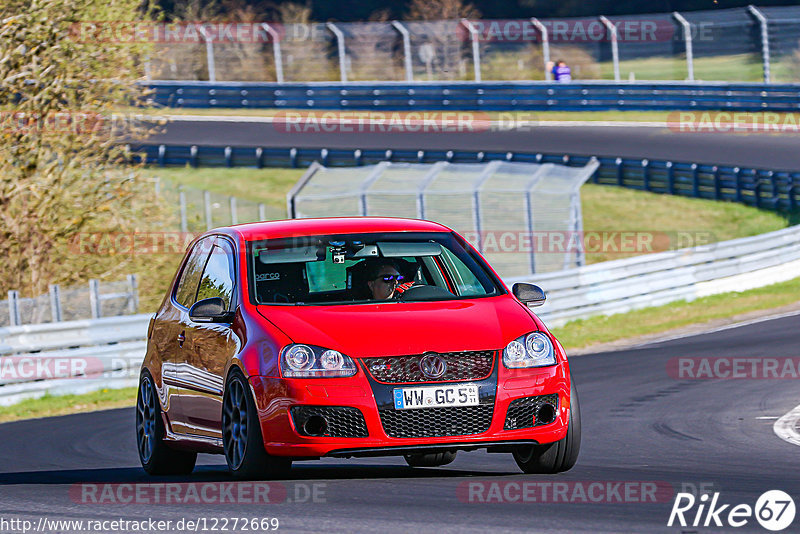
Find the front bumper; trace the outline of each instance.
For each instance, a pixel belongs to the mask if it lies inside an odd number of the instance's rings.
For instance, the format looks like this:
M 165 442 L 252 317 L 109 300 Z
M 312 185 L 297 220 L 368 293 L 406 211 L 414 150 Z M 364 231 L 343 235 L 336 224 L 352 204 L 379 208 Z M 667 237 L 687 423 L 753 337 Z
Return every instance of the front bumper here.
M 381 418 L 381 411 L 393 410 L 390 391 L 396 387 L 457 384 L 463 382 L 453 382 L 430 384 L 379 384 L 360 367 L 356 376 L 345 378 L 313 379 L 289 379 L 255 376 L 250 379 L 258 408 L 266 451 L 272 455 L 299 458 L 400 455 L 415 452 L 433 451 L 445 449 L 467 449 L 486 448 L 492 451 L 507 451 L 511 446 L 550 443 L 562 439 L 567 431 L 570 389 L 568 364 L 564 361 L 553 367 L 526 369 L 506 369 L 498 359 L 491 376 L 484 380 L 470 381 L 481 386 L 481 406 L 491 414 L 491 421 L 477 433 L 428 437 L 390 437 Z M 352 407 L 362 412 L 366 428 L 366 437 L 314 437 L 301 434 L 296 427 L 289 409 L 298 406 L 331 407 Z M 558 396 L 558 409 L 553 423 L 527 428 L 505 429 L 509 406 L 514 400 L 527 397 L 554 394 Z M 457 410 L 457 408 L 441 408 L 441 410 Z M 435 407 L 420 410 L 437 410 Z

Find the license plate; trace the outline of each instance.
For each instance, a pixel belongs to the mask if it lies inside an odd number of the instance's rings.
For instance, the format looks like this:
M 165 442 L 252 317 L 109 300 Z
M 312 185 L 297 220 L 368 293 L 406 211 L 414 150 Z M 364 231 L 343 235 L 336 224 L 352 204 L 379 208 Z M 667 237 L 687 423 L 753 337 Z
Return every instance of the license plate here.
M 431 387 L 394 388 L 394 406 L 396 410 L 437 407 L 464 406 L 479 405 L 479 386 L 471 384 Z

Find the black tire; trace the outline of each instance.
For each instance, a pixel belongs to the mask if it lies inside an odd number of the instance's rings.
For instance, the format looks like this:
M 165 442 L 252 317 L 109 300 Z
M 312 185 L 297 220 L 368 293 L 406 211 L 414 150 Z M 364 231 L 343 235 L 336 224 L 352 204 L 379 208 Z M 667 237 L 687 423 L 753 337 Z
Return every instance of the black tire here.
M 142 466 L 149 475 L 186 475 L 192 472 L 196 463 L 197 453 L 195 452 L 177 450 L 169 447 L 164 440 L 166 434 L 160 402 L 157 397 L 155 385 L 152 377 L 148 371 L 144 370 L 140 377 L 136 408 L 136 426 L 137 448 Z
M 518 447 L 513 453 L 514 459 L 522 471 L 528 474 L 539 474 L 564 472 L 572 468 L 577 461 L 579 455 L 581 439 L 581 425 L 579 401 L 576 388 L 573 381 L 570 393 L 570 401 L 569 420 L 567 434 L 563 439 L 550 444 Z
M 446 452 L 433 453 L 413 454 L 403 456 L 410 467 L 436 467 L 446 465 L 452 463 L 456 457 L 456 451 L 444 451 Z
M 226 459 L 230 473 L 236 478 L 245 479 L 259 479 L 285 476 L 291 468 L 291 460 L 268 455 L 265 448 L 255 402 L 251 394 L 248 382 L 239 370 L 234 370 L 229 376 L 224 393 L 222 418 L 223 444 Z

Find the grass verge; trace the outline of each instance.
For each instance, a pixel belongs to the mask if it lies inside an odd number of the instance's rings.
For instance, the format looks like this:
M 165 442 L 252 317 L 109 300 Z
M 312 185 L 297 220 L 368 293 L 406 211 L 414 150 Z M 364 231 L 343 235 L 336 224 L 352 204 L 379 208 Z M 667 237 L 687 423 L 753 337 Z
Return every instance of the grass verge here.
M 685 242 L 677 238 L 680 231 L 684 237 L 715 242 L 761 234 L 790 226 L 792 221 L 785 216 L 771 211 L 762 210 L 736 203 L 658 194 L 610 186 L 587 184 L 581 188 L 582 211 L 585 232 L 647 232 L 657 236 L 660 243 L 668 243 L 670 248 L 682 248 L 703 242 Z M 619 253 L 609 250 L 586 254 L 586 261 L 590 264 L 636 255 L 632 253 Z
M 5 422 L 17 420 L 46 417 L 132 406 L 134 406 L 138 388 L 132 387 L 117 389 L 105 389 L 85 394 L 56 396 L 46 395 L 41 398 L 26 400 L 14 405 L 0 407 L 0 422 Z

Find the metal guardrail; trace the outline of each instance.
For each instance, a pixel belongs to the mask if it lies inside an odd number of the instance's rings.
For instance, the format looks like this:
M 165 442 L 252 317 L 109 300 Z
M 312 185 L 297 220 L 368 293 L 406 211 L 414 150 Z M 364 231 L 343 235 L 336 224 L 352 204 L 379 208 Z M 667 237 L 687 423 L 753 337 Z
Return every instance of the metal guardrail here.
M 547 303 L 536 312 L 550 326 L 562 325 L 570 320 L 601 314 L 609 315 L 651 306 L 657 306 L 680 300 L 689 300 L 722 292 L 747 290 L 795 278 L 800 272 L 800 225 L 765 234 L 687 249 L 664 252 L 605 262 L 558 272 L 504 280 L 509 284 L 526 281 L 540 285 L 547 292 Z
M 12 326 L 93 318 L 113 315 L 136 314 L 139 304 L 137 275 L 129 273 L 124 281 L 102 281 L 90 279 L 88 285 L 64 287 L 54 284 L 50 285 L 48 293 L 34 297 L 20 297 L 17 290 L 8 291 L 8 299 L 0 302 L 0 326 Z
M 591 179 L 592 183 L 617 186 L 646 191 L 699 198 L 733 201 L 769 210 L 796 211 L 800 203 L 800 172 L 791 172 L 728 166 L 629 158 L 599 157 L 600 166 Z M 307 167 L 316 161 L 326 166 L 355 166 L 373 164 L 383 161 L 432 163 L 439 161 L 466 163 L 500 160 L 537 163 L 555 163 L 583 167 L 591 160 L 591 156 L 516 152 L 420 150 L 389 150 L 221 147 L 203 146 L 153 145 L 143 144 L 130 147 L 133 151 L 143 153 L 147 160 L 161 166 L 196 166 Z
M 720 83 L 620 83 L 598 82 L 560 83 L 528 81 L 524 82 L 454 82 L 446 83 L 350 82 L 286 83 L 244 82 L 163 81 L 154 81 L 146 83 L 154 92 L 149 97 L 155 105 L 170 107 L 201 108 L 251 108 L 373 110 L 463 110 L 504 111 L 537 110 L 590 111 L 616 109 L 621 110 L 728 110 L 756 112 L 761 111 L 797 111 L 800 107 L 800 84 Z
M 800 269 L 800 225 L 762 235 L 732 240 L 705 246 L 622 259 L 559 272 L 504 280 L 509 285 L 522 280 L 539 284 L 548 293 L 548 301 L 536 312 L 550 327 L 561 325 L 571 320 L 601 314 L 612 314 L 730 291 L 756 288 L 796 277 Z M 144 356 L 148 314 L 102 319 L 0 328 L 0 406 L 45 394 L 79 393 L 99 389 L 136 385 L 139 367 Z M 22 369 L 35 369 L 31 376 L 23 376 Z
M 145 349 L 145 338 L 150 315 L 142 314 L 128 316 L 5 327 L 0 328 L 0 405 L 12 404 L 24 399 L 42 396 L 46 393 L 55 394 L 80 393 L 106 388 L 116 388 L 136 385 Z

